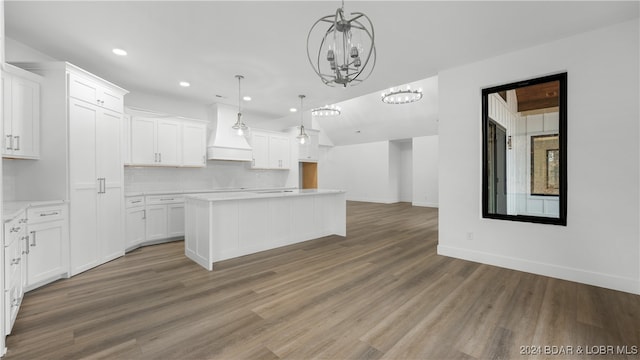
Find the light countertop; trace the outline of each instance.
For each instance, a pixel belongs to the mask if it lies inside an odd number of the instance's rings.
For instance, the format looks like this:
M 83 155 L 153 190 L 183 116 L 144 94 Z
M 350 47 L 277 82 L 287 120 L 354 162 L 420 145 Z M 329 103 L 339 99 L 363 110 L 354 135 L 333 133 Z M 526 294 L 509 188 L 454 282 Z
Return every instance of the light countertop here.
M 186 195 L 186 198 L 208 201 L 222 201 L 231 200 L 254 199 L 297 196 L 308 196 L 332 194 L 344 193 L 345 191 L 341 190 L 321 189 L 297 189 L 281 190 L 270 189 L 266 190 L 260 190 L 236 192 L 227 192 L 207 193 Z
M 192 194 L 217 193 L 224 192 L 245 192 L 252 191 L 275 190 L 290 190 L 295 188 L 219 188 L 217 189 L 210 189 L 188 190 L 167 190 L 149 191 L 127 192 L 125 193 L 125 197 L 156 195 L 185 194 L 183 195 Z
M 7 201 L 3 203 L 3 222 L 6 222 L 12 220 L 17 216 L 24 210 L 31 207 L 36 207 L 54 205 L 64 204 L 63 200 L 40 201 L 32 200 L 28 200 L 26 201 Z

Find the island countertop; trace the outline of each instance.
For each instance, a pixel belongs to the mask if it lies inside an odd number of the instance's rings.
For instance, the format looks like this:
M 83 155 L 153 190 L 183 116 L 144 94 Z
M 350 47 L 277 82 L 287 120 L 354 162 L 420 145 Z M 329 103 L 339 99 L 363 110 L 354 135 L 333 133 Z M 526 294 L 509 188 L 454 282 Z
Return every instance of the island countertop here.
M 253 191 L 231 192 L 208 193 L 184 195 L 188 198 L 207 201 L 223 201 L 230 200 L 253 199 L 257 199 L 278 197 L 299 196 L 311 196 L 329 194 L 335 194 L 344 193 L 344 190 L 320 189 L 290 189 L 286 190 L 263 190 Z
M 342 190 L 314 189 L 270 190 L 196 194 L 185 195 L 185 255 L 192 260 L 208 270 L 212 270 L 215 262 L 331 235 L 346 236 L 346 192 Z

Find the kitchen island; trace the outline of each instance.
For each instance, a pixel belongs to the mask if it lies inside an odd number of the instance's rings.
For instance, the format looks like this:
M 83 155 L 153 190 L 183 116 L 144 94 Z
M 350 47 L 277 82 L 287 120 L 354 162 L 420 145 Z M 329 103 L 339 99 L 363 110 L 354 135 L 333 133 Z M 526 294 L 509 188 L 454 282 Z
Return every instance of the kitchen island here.
M 297 190 L 269 190 L 250 192 L 234 192 L 185 195 L 185 256 L 207 269 L 212 271 L 214 262 L 241 256 L 330 235 L 346 236 L 346 205 L 345 192 L 340 190 L 307 189 Z

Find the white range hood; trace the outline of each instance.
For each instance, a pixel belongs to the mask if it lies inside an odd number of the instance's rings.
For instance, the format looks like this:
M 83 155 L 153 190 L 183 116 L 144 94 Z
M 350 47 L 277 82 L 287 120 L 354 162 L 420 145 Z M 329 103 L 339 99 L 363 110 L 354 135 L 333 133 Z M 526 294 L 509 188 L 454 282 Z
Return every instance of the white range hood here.
M 252 149 L 244 136 L 240 136 L 232 127 L 235 123 L 237 118 L 237 109 L 221 104 L 213 104 L 209 110 L 209 117 L 211 124 L 212 131 L 209 137 L 209 141 L 207 147 L 207 158 L 210 160 L 250 161 L 252 161 Z

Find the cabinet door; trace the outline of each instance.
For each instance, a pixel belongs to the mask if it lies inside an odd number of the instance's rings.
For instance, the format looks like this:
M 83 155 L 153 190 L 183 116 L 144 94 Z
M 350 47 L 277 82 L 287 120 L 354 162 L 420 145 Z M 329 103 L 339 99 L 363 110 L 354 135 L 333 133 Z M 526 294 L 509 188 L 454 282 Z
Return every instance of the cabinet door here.
M 11 80 L 12 76 L 8 73 L 2 72 L 1 78 L 2 80 L 3 102 L 3 127 L 2 150 L 2 155 L 13 155 L 13 142 L 12 129 L 11 116 L 12 112 L 11 91 Z
M 121 114 L 107 110 L 101 109 L 101 113 L 98 119 L 96 144 L 97 158 L 97 177 L 102 179 L 102 188 L 98 196 L 98 235 L 102 250 L 101 257 L 102 262 L 108 261 L 124 254 L 124 234 L 122 222 L 123 216 L 122 210 L 123 206 L 123 166 L 121 152 Z
M 122 149 L 123 161 L 124 165 L 131 165 L 131 116 L 127 114 L 123 114 L 122 121 Z
M 182 166 L 191 166 L 202 167 L 206 166 L 206 125 L 204 124 L 184 122 L 182 129 Z
M 134 165 L 158 165 L 155 143 L 156 135 L 156 128 L 155 119 L 132 117 L 131 122 L 131 163 Z
M 100 106 L 100 94 L 102 90 L 100 86 L 97 83 L 72 73 L 73 74 L 69 74 L 69 96 L 76 99 L 81 100 L 93 105 Z
M 35 158 L 39 157 L 39 125 L 40 91 L 39 84 L 35 82 L 17 77 L 13 77 L 11 87 L 11 101 L 12 105 L 11 114 L 13 142 L 13 155 Z
M 69 99 L 69 141 L 70 207 L 69 211 L 70 221 L 70 254 L 71 276 L 98 265 L 101 258 L 101 250 L 97 235 L 97 206 L 98 180 L 96 164 L 96 130 L 97 122 L 102 110 L 96 106 L 73 99 Z
M 167 237 L 173 237 L 184 236 L 185 232 L 185 225 L 184 211 L 185 207 L 183 203 L 178 204 L 173 204 L 167 205 L 168 216 L 167 227 Z
M 287 137 L 275 136 L 271 136 L 269 142 L 269 167 L 275 169 L 289 169 L 289 140 Z
M 2 153 L 8 157 L 36 159 L 40 157 L 39 150 L 40 98 L 40 85 L 36 82 L 6 73 L 3 73 L 2 77 L 4 114 L 3 115 L 3 148 Z
M 252 168 L 260 168 L 264 169 L 269 167 L 269 136 L 266 134 L 257 133 L 253 133 L 251 137 L 252 141 L 251 145 L 252 147 L 252 153 L 253 159 L 252 164 Z
M 146 207 L 146 241 L 154 240 L 163 239 L 167 238 L 167 205 L 150 205 Z
M 180 122 L 175 120 L 164 119 L 162 120 L 158 120 L 157 125 L 157 150 L 158 154 L 160 165 L 177 166 L 181 164 L 181 126 Z
M 100 101 L 100 105 L 106 109 L 119 113 L 123 113 L 124 101 L 123 96 L 119 94 L 105 88 L 101 88 L 98 94 Z
M 146 211 L 144 207 L 138 207 L 136 208 L 131 208 L 126 210 L 125 226 L 126 226 L 125 234 L 126 238 L 126 244 L 127 248 L 133 247 L 144 242 L 145 240 L 145 231 L 146 219 L 145 215 Z
M 63 243 L 65 236 L 66 227 L 64 221 L 56 221 L 30 225 L 28 226 L 29 238 L 29 252 L 27 262 L 27 270 L 26 283 L 28 287 L 41 283 L 56 277 L 66 272 L 64 264 L 64 257 L 62 253 L 64 248 Z

